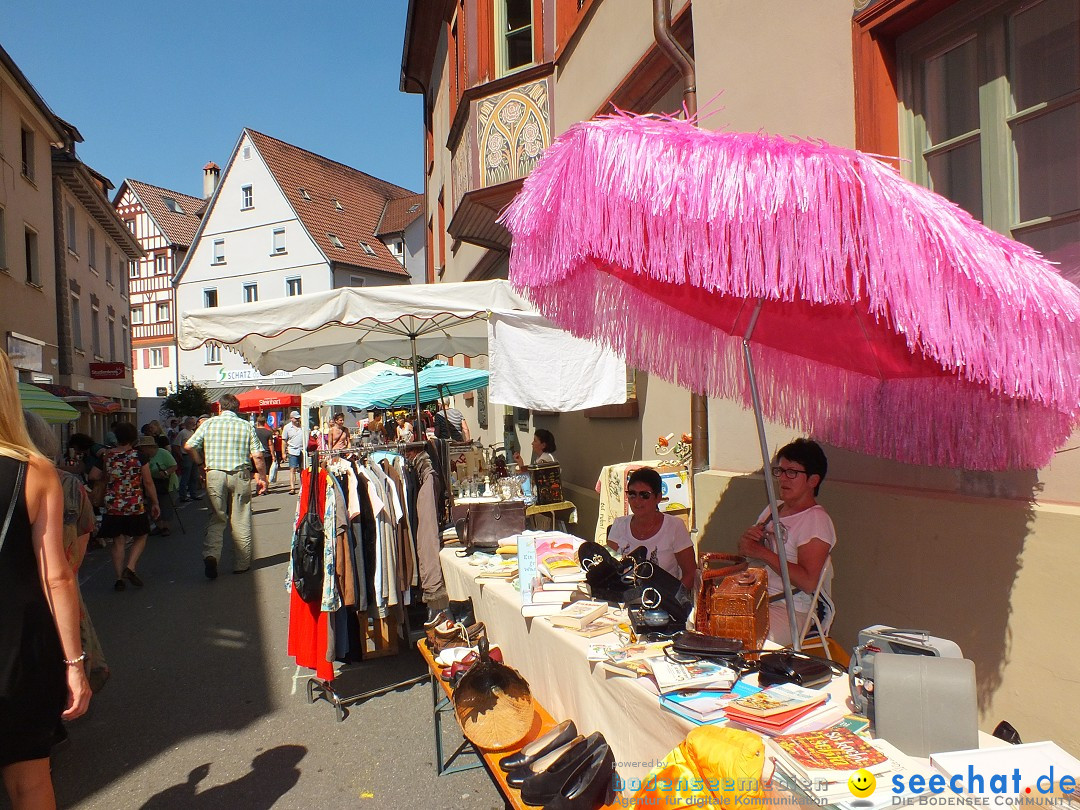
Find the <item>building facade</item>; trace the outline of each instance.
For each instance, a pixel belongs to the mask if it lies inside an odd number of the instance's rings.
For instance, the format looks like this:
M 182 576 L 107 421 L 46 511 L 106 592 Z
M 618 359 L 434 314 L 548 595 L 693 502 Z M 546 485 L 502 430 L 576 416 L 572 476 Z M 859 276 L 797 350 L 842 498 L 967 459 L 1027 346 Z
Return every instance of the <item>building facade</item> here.
M 0 47 L 0 161 L 4 169 L 0 174 L 0 334 L 3 344 L 24 382 L 59 383 L 59 355 L 57 319 L 51 316 L 57 309 L 55 261 L 53 239 L 53 190 L 51 170 L 51 146 L 64 144 L 63 125 L 6 52 Z
M 206 205 L 206 200 L 132 179 L 125 179 L 114 196 L 113 207 L 143 248 L 144 256 L 123 268 L 130 292 L 130 319 L 132 343 L 131 361 L 139 400 L 137 419 L 139 424 L 159 418 L 162 399 L 175 391 L 179 381 L 175 326 L 176 312 L 172 279 L 186 256 Z M 203 170 L 213 178 L 216 167 L 209 163 Z
M 239 304 L 348 287 L 409 283 L 423 261 L 423 238 L 414 224 L 421 220 L 422 196 L 251 129 L 243 130 L 191 245 L 191 250 L 175 275 L 176 305 L 181 311 Z M 179 353 L 179 376 L 209 386 L 212 398 L 228 390 L 262 387 L 294 392 L 325 383 L 336 375 L 332 366 L 281 373 L 266 379 L 235 354 L 212 345 Z
M 691 56 L 703 127 L 812 137 L 898 159 L 903 174 L 948 196 L 994 228 L 1041 249 L 1075 279 L 1080 239 L 1080 27 L 1076 0 L 856 0 L 776 0 L 766 4 L 675 0 L 670 5 L 671 33 Z M 1060 618 L 1080 611 L 1080 596 L 1047 586 L 1080 561 L 1073 539 L 1080 530 L 1080 454 L 1063 452 L 1044 470 L 987 474 L 904 465 L 828 446 L 830 470 L 821 498 L 838 527 L 834 596 L 839 609 L 833 635 L 849 646 L 860 628 L 877 623 L 921 628 L 954 640 L 976 664 L 983 729 L 1007 717 L 1024 735 L 1054 739 L 1080 754 L 1080 714 L 1053 697 L 1067 691 L 1080 665 L 1080 652 L 1046 658 Z M 655 41 L 651 5 L 605 0 L 413 0 L 410 4 L 402 62 L 402 90 L 424 95 L 425 209 L 431 280 L 458 280 L 505 275 L 509 240 L 495 220 L 547 144 L 572 124 L 611 109 L 679 113 L 684 81 Z M 629 405 L 590 413 L 531 416 L 518 436 L 524 446 L 535 427 L 549 427 L 557 437 L 565 489 L 578 506 L 582 531 L 589 536 L 598 509 L 594 486 L 601 465 L 650 455 L 658 436 L 690 430 L 689 394 L 665 382 L 639 374 Z M 700 550 L 731 550 L 765 503 L 753 417 L 731 401 L 708 401 L 709 470 L 695 476 L 698 509 L 696 540 Z M 774 424 L 767 427 L 774 449 L 796 435 L 792 428 Z M 467 417 L 481 422 L 479 408 L 467 407 Z M 488 439 L 502 427 L 489 417 Z
M 137 396 L 132 377 L 127 268 L 144 254 L 136 239 L 116 213 L 107 196 L 112 187 L 111 181 L 86 166 L 76 155 L 75 142 L 83 140 L 72 126 L 66 125 L 66 145 L 52 150 L 56 272 L 60 384 L 64 390 L 53 390 L 79 409 L 80 417 L 74 428 L 95 437 L 105 436 L 110 422 L 119 419 L 135 420 Z

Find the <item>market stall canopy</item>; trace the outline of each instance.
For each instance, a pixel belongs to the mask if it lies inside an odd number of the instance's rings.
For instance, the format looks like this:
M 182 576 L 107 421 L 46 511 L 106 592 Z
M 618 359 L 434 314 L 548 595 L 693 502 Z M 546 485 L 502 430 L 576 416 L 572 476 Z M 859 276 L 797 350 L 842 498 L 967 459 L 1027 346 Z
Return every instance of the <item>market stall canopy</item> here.
M 576 335 L 599 341 L 637 367 L 702 394 L 759 404 L 765 416 L 842 447 L 912 463 L 975 469 L 1038 468 L 1068 437 L 1080 414 L 1080 291 L 1031 249 L 989 229 L 951 202 L 904 179 L 884 162 L 853 150 L 766 135 L 704 131 L 685 121 L 621 114 L 577 124 L 552 143 L 502 219 L 513 235 L 509 279 L 552 321 Z M 753 358 L 761 397 L 743 369 Z
M 120 412 L 122 408 L 120 403 L 112 399 L 68 386 L 49 383 L 35 383 L 34 385 L 72 405 L 85 405 L 91 412 L 101 414 L 111 414 Z
M 297 394 L 258 388 L 242 392 L 236 395 L 240 403 L 240 412 L 248 413 L 300 406 L 301 397 Z
M 486 316 L 489 311 L 532 310 L 531 306 L 503 280 L 420 285 L 395 285 L 371 288 L 349 288 L 248 304 L 189 311 L 180 316 L 179 344 L 182 349 L 196 349 L 208 342 L 228 346 L 264 374 L 279 370 L 294 371 L 299 368 L 397 358 L 412 360 L 413 353 L 423 357 L 463 355 L 476 356 L 488 353 Z
M 444 361 L 436 360 L 425 366 L 417 376 L 421 404 L 437 400 L 450 395 L 472 391 L 486 387 L 490 377 L 486 370 L 446 365 Z M 415 392 L 412 378 L 391 374 L 383 374 L 373 379 L 367 384 L 334 399 L 331 403 L 360 409 L 402 407 L 415 405 Z
M 337 402 L 337 397 L 347 394 L 362 386 L 384 373 L 411 378 L 413 370 L 380 362 L 374 362 L 335 379 L 323 385 L 305 392 L 301 397 L 303 410 L 316 408 Z
M 50 424 L 63 424 L 77 419 L 79 415 L 78 411 L 58 397 L 33 384 L 19 382 L 18 387 L 19 394 L 23 409 L 37 414 Z

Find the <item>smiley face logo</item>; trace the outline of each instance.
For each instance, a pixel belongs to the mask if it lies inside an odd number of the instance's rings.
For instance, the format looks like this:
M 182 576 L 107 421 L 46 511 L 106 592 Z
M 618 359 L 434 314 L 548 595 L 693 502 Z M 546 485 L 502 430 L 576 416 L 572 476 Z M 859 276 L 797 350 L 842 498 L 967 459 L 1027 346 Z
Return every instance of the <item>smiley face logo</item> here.
M 853 796 L 860 798 L 864 798 L 873 794 L 876 788 L 876 779 L 873 773 L 865 769 L 860 769 L 850 776 L 848 783 L 848 787 Z

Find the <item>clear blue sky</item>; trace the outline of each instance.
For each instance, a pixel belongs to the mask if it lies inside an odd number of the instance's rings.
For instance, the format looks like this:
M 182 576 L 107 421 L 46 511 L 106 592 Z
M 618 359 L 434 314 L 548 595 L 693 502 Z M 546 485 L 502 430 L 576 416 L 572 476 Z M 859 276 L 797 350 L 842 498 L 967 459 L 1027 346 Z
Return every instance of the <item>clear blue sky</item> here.
M 422 97 L 398 91 L 407 0 L 322 0 L 310 3 L 281 0 L 250 2 L 197 0 L 125 2 L 110 0 L 4 0 L 0 15 L 0 42 L 56 114 L 78 127 L 86 141 L 77 147 L 81 159 L 119 185 L 125 176 L 201 197 L 202 167 L 210 159 L 224 167 L 243 127 L 247 126 L 416 191 L 422 191 Z

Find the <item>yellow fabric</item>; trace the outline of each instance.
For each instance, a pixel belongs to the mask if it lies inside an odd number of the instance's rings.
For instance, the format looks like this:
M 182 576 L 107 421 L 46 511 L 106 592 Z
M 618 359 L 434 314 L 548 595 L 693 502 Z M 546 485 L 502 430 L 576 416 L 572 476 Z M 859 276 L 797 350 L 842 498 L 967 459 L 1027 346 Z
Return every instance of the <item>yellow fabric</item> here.
M 643 783 L 630 806 L 639 807 L 717 806 L 730 810 L 740 806 L 737 802 L 763 797 L 762 775 L 765 758 L 763 741 L 755 734 L 730 728 L 705 725 L 692 730 L 681 744 L 671 751 Z

